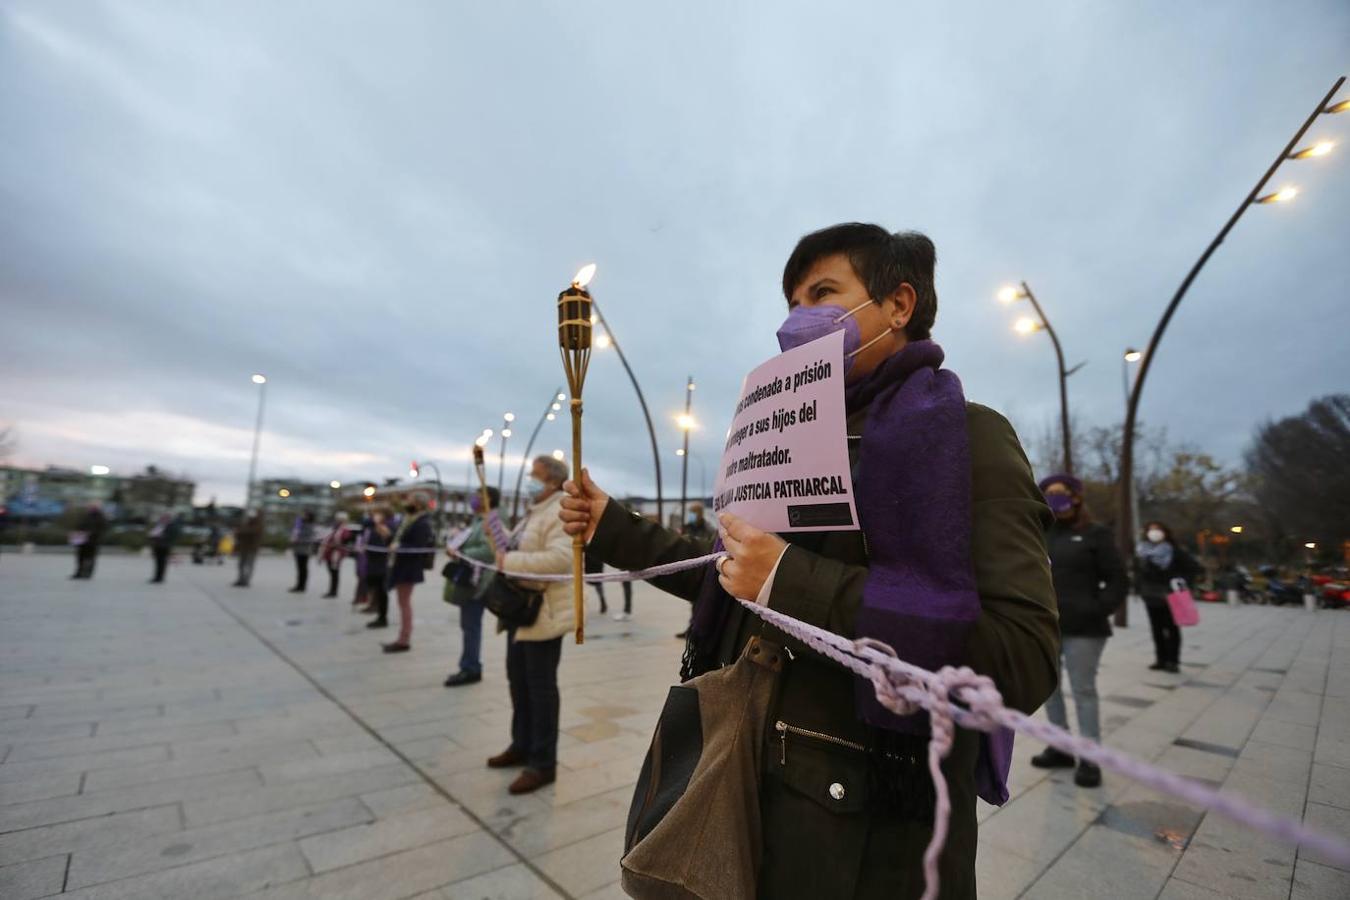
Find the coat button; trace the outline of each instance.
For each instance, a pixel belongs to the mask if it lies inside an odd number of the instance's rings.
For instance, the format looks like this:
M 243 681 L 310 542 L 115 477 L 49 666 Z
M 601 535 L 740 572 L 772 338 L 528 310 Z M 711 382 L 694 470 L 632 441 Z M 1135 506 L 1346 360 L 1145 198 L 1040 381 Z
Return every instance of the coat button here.
M 836 781 L 830 785 L 828 790 L 830 797 L 836 801 L 840 801 L 844 799 L 846 792 L 844 786 Z

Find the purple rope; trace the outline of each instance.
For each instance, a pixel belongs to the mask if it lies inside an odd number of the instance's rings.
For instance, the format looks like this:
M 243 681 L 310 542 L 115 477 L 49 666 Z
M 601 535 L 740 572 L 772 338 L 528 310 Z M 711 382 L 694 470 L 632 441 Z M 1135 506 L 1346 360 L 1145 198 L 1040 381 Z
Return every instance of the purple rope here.
M 926 887 L 924 900 L 936 898 L 939 885 L 937 862 L 946 839 L 951 805 L 941 763 L 951 749 L 954 725 L 989 732 L 1003 726 L 1124 776 L 1157 791 L 1220 814 L 1278 840 L 1310 848 L 1341 866 L 1350 866 L 1350 842 L 1256 806 L 1241 797 L 1216 790 L 1005 707 L 993 680 L 964 667 L 930 672 L 899 659 L 891 647 L 867 637 L 854 641 L 753 602 L 736 598 L 748 611 L 871 683 L 881 704 L 903 716 L 922 709 L 929 713 L 932 731 L 928 760 L 937 799 L 932 837 L 924 856 Z M 644 580 L 710 564 L 728 554 L 720 552 L 632 572 L 602 573 L 584 576 L 587 583 Z M 509 575 L 536 581 L 570 581 L 572 576 L 505 572 Z M 475 567 L 494 572 L 501 570 L 449 549 L 450 554 Z
M 623 571 L 587 574 L 582 578 L 585 583 L 605 583 L 644 580 L 694 568 L 714 562 L 723 553 L 713 553 L 705 556 L 673 562 L 637 571 Z M 492 564 L 472 559 L 447 546 L 447 553 L 476 568 L 492 572 L 500 572 L 508 577 L 540 582 L 571 582 L 573 577 L 571 574 L 544 574 L 504 571 Z

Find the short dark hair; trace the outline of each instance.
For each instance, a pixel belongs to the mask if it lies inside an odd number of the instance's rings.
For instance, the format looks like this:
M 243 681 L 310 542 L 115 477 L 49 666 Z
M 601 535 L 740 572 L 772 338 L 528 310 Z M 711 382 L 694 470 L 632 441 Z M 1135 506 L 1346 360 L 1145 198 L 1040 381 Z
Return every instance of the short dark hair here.
M 489 507 L 489 509 L 498 509 L 501 497 L 500 492 L 495 486 L 488 486 L 486 490 Z
M 937 310 L 937 297 L 934 284 L 936 253 L 934 243 L 924 234 L 914 231 L 891 233 L 878 225 L 853 222 L 836 225 L 810 233 L 800 239 L 786 263 L 783 274 L 783 294 L 788 300 L 809 269 L 822 258 L 840 254 L 845 255 L 873 301 L 879 303 L 898 289 L 902 283 L 910 283 L 917 297 L 915 309 L 904 330 L 909 340 L 922 340 L 930 337 Z

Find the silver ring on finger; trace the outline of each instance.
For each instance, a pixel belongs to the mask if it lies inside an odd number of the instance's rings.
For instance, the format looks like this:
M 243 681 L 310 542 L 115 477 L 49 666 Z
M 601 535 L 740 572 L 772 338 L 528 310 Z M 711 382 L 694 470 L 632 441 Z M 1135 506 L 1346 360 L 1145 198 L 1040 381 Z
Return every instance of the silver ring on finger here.
M 725 564 L 727 563 L 730 558 L 729 556 L 723 556 L 718 558 L 715 564 L 716 571 L 719 575 L 723 574 Z

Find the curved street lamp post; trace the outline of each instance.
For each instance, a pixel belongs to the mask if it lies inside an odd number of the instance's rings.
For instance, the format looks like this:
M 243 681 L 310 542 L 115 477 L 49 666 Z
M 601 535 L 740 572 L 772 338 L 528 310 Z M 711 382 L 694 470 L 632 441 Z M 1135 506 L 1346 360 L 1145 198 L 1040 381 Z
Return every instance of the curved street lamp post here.
M 1072 453 L 1069 409 L 1067 395 L 1067 378 L 1082 368 L 1085 363 L 1080 363 L 1071 369 L 1066 369 L 1065 358 L 1057 334 L 1026 281 L 1021 281 L 1019 287 L 1006 287 L 999 291 L 998 297 L 1001 302 L 1009 304 L 1021 299 L 1029 300 L 1035 311 L 1039 321 L 1026 317 L 1019 320 L 1013 328 L 1020 334 L 1027 335 L 1043 329 L 1050 338 L 1056 355 L 1061 411 L 1062 464 L 1064 473 L 1072 474 L 1074 469 Z
M 255 430 L 252 447 L 249 472 L 244 507 L 246 511 L 251 509 L 253 488 L 256 476 L 256 470 L 264 412 L 266 375 L 254 373 L 251 377 L 251 381 L 259 386 L 258 403 L 255 425 Z
M 524 474 L 529 461 L 533 446 L 542 427 L 546 421 L 552 421 L 556 419 L 556 415 L 561 409 L 561 405 L 566 399 L 566 395 L 559 387 L 555 392 L 529 437 L 527 443 L 518 472 L 512 503 L 511 521 L 513 526 L 518 520 L 518 509 Z
M 663 497 L 659 450 L 654 428 L 647 404 L 637 380 L 611 328 L 608 324 L 598 302 L 592 297 L 592 310 L 599 323 L 604 328 L 604 333 L 595 337 L 594 348 L 602 350 L 610 346 L 615 350 L 636 393 L 646 424 L 650 440 L 655 472 L 657 519 L 663 522 Z
M 1262 192 L 1281 164 L 1287 160 L 1299 160 L 1327 155 L 1335 144 L 1325 139 L 1299 151 L 1296 147 L 1320 115 L 1350 111 L 1350 99 L 1332 105 L 1332 100 L 1346 79 L 1341 75 L 1321 100 L 1215 236 L 1189 271 L 1166 307 L 1144 352 L 1139 371 L 1130 390 L 1122 439 L 1120 474 L 1120 518 L 1119 541 L 1127 560 L 1133 557 L 1133 537 L 1135 526 L 1129 504 L 1129 487 L 1133 480 L 1134 457 L 1134 438 L 1139 403 L 1144 383 L 1162 337 L 1178 306 L 1198 274 L 1247 209 L 1254 205 L 1287 202 L 1297 196 L 1297 188 L 1289 185 L 1267 195 Z M 1123 605 L 1116 615 L 1116 624 L 1127 625 L 1127 609 Z

